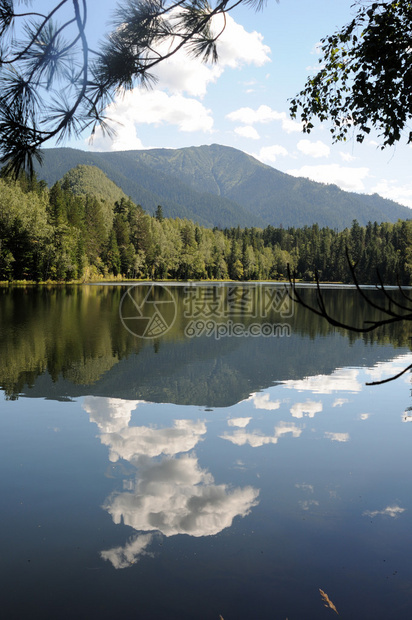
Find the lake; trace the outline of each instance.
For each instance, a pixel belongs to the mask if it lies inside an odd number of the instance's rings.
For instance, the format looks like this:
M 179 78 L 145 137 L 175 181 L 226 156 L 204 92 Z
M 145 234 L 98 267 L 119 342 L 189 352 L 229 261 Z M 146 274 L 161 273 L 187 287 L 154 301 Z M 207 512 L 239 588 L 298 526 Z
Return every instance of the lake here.
M 408 324 L 393 325 L 363 336 L 331 327 L 323 319 L 291 302 L 281 284 L 146 285 L 112 285 L 0 287 L 0 441 L 2 618 L 8 619 L 147 619 L 304 620 L 336 617 L 373 620 L 412 617 L 412 495 L 411 472 L 412 421 L 409 371 L 396 381 L 370 387 L 366 383 L 388 378 L 412 363 Z M 325 289 L 325 303 L 336 318 L 352 325 L 377 316 L 350 287 Z M 308 286 L 301 291 L 307 301 L 315 304 L 315 291 Z

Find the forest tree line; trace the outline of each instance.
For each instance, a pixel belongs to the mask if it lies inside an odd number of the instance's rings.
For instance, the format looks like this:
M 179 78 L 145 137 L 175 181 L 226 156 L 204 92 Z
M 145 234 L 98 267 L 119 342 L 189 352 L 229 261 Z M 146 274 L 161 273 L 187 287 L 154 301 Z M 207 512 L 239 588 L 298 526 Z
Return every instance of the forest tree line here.
M 66 182 L 58 182 L 49 190 L 44 182 L 22 176 L 17 182 L 0 177 L 0 281 L 30 280 L 37 281 L 83 281 L 115 278 L 145 279 L 174 279 L 249 280 L 284 279 L 287 275 L 287 264 L 303 280 L 312 281 L 317 271 L 322 281 L 351 282 L 345 251 L 347 247 L 357 266 L 356 270 L 360 282 L 370 284 L 377 283 L 377 269 L 385 284 L 412 284 L 412 220 L 394 223 L 369 223 L 364 228 L 355 220 L 350 228 L 340 231 L 314 224 L 300 228 L 288 227 L 210 229 L 202 227 L 189 220 L 164 218 L 161 206 L 152 217 L 129 199 L 123 198 L 113 203 L 91 195 L 74 195 Z

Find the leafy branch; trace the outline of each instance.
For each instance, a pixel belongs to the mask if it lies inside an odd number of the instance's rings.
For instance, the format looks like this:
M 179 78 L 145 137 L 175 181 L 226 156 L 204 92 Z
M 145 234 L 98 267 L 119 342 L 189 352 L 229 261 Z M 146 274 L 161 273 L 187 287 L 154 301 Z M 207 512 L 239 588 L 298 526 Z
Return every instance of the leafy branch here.
M 352 131 L 358 142 L 362 142 L 374 127 L 382 139 L 381 148 L 392 145 L 399 141 L 411 118 L 412 102 L 412 28 L 412 2 L 405 0 L 393 0 L 376 2 L 364 2 L 352 21 L 334 34 L 321 40 L 320 68 L 316 75 L 308 79 L 304 88 L 290 103 L 291 116 L 302 120 L 306 134 L 313 129 L 313 119 L 332 122 L 330 131 L 335 141 L 345 141 Z M 412 131 L 408 130 L 407 142 L 412 142 Z

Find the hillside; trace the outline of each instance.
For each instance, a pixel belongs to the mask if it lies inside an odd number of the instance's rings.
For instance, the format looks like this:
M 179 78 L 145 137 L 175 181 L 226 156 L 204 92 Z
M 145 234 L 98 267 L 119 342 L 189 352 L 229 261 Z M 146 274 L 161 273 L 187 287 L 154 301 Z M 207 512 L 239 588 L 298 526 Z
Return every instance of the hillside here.
M 163 173 L 159 170 L 136 161 L 133 155 L 139 152 L 92 153 L 68 148 L 44 150 L 43 167 L 36 166 L 37 177 L 45 180 L 49 186 L 62 179 L 66 173 L 80 164 L 97 167 L 128 196 L 137 204 L 141 205 L 147 212 L 153 214 L 159 204 L 162 205 L 165 216 L 187 218 L 207 227 L 217 226 L 222 228 L 234 225 L 247 226 L 265 226 L 265 221 L 245 209 L 236 203 L 225 198 L 198 191 L 174 176 Z
M 141 151 L 105 152 L 95 153 L 66 148 L 45 150 L 43 167 L 37 169 L 38 175 L 50 185 L 63 177 L 66 172 L 80 164 L 98 167 L 136 203 L 141 204 L 146 211 L 153 214 L 158 204 L 162 205 L 165 216 L 189 218 L 207 227 L 252 226 L 290 226 L 299 227 L 315 223 L 340 230 L 350 225 L 355 218 L 364 226 L 368 221 L 395 222 L 399 219 L 410 219 L 411 210 L 375 194 L 371 196 L 346 192 L 333 185 L 327 185 L 300 178 L 296 178 L 281 172 L 236 149 L 217 145 L 177 149 L 157 149 Z
M 85 195 L 90 194 L 100 199 L 113 203 L 127 197 L 123 190 L 106 176 L 99 167 L 80 164 L 70 170 L 63 176 L 62 180 L 65 184 L 66 189 L 68 189 L 75 195 Z

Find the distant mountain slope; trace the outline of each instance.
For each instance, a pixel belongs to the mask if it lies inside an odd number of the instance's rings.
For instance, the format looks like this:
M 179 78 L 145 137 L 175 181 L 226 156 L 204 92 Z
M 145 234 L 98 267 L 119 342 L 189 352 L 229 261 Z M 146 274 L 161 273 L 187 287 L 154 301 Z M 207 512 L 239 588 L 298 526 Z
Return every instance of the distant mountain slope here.
M 173 217 L 186 217 L 206 226 L 264 226 L 268 224 L 299 227 L 316 223 L 341 230 L 357 219 L 363 226 L 369 221 L 396 221 L 400 219 L 409 219 L 412 215 L 411 210 L 376 194 L 372 196 L 346 192 L 333 185 L 327 185 L 300 178 L 296 178 L 279 171 L 234 148 L 216 145 L 176 149 L 158 149 L 134 151 L 90 153 L 73 149 L 49 149 L 44 151 L 44 164 L 37 174 L 51 185 L 77 164 L 84 164 L 97 166 L 128 195 L 150 213 L 154 212 L 158 204 L 162 205 L 165 215 Z
M 93 153 L 68 148 L 48 149 L 44 151 L 43 167 L 36 166 L 36 173 L 50 185 L 61 179 L 70 170 L 80 164 L 99 167 L 106 176 L 125 192 L 136 204 L 140 204 L 146 211 L 153 214 L 159 204 L 162 205 L 165 216 L 191 219 L 206 227 L 253 226 L 265 226 L 265 221 L 239 205 L 225 198 L 200 192 L 179 180 L 136 160 L 134 156 L 138 151 L 124 152 Z

